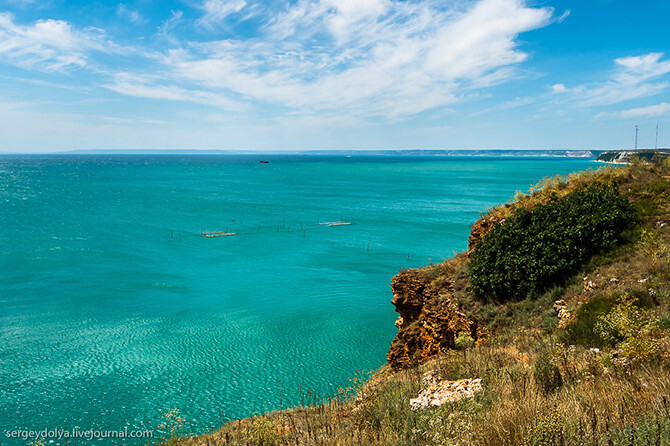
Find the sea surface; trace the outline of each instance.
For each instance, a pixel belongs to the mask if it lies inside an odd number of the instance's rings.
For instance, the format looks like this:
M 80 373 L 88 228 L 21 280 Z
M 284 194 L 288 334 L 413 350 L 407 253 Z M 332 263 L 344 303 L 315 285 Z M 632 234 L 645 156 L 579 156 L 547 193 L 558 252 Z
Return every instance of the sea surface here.
M 508 201 L 518 189 L 524 191 L 543 177 L 597 167 L 593 160 L 564 158 L 267 156 L 268 164 L 260 164 L 258 156 L 6 156 L 0 159 L 0 444 L 25 445 L 26 441 L 6 437 L 13 430 L 71 429 L 88 430 L 152 429 L 158 436 L 162 414 L 175 407 L 185 419 L 185 432 L 205 432 L 228 420 L 299 404 L 309 397 L 331 397 L 359 372 L 380 368 L 396 331 L 390 280 L 401 269 L 436 263 L 466 248 L 470 226 L 486 208 Z M 201 231 L 229 231 L 238 235 L 212 238 L 202 237 Z M 91 444 L 87 440 L 54 441 L 46 444 Z M 101 439 L 99 444 L 132 444 L 126 440 Z M 341 221 L 352 224 L 331 226 L 320 223 Z

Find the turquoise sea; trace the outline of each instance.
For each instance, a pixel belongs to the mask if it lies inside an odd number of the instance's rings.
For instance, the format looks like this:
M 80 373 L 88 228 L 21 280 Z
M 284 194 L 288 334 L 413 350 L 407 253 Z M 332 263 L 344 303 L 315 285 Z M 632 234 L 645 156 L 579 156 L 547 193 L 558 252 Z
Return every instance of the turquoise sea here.
M 327 396 L 350 384 L 357 371 L 380 368 L 396 329 L 389 282 L 398 269 L 438 262 L 466 248 L 469 227 L 482 212 L 546 176 L 597 167 L 592 159 L 553 158 L 264 156 L 271 162 L 261 165 L 257 156 L 6 156 L 0 156 L 0 432 L 2 444 L 26 445 L 26 441 L 6 438 L 7 431 L 19 429 L 155 429 L 166 411 L 176 407 L 186 419 L 187 432 L 204 432 L 227 420 L 301 403 L 301 392 Z M 239 235 L 206 239 L 200 231 L 233 231 Z M 343 220 L 352 225 L 327 226 L 318 224 Z M 91 444 L 55 440 L 52 444 Z M 99 444 L 115 444 L 105 438 Z

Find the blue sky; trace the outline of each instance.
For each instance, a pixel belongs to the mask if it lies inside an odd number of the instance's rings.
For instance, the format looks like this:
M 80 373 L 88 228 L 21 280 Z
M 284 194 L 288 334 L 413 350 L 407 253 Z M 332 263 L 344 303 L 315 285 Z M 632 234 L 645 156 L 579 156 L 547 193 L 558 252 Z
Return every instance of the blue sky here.
M 636 125 L 640 126 L 639 147 L 655 147 L 658 123 L 660 147 L 670 147 L 670 38 L 667 34 L 670 0 L 568 0 L 294 0 L 128 0 L 124 1 L 0 0 L 0 152 L 46 152 L 88 149 L 223 149 L 256 151 L 328 149 L 607 149 L 633 146 Z

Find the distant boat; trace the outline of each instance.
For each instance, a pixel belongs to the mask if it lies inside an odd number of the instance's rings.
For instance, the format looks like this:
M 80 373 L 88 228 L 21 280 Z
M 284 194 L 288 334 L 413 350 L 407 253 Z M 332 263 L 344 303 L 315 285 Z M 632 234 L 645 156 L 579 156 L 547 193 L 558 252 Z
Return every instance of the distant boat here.
M 259 163 L 261 163 L 266 164 L 270 162 L 267 160 L 260 160 Z

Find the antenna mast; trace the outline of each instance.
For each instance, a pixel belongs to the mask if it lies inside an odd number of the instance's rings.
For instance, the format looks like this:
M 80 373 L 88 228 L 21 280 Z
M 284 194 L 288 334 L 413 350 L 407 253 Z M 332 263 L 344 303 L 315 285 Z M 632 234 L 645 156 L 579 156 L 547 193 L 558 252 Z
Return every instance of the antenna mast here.
M 637 124 L 635 127 L 635 149 L 639 148 L 638 147 L 638 136 L 639 128 Z

